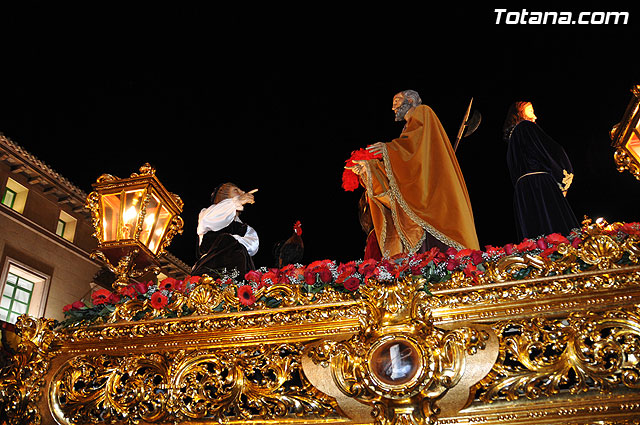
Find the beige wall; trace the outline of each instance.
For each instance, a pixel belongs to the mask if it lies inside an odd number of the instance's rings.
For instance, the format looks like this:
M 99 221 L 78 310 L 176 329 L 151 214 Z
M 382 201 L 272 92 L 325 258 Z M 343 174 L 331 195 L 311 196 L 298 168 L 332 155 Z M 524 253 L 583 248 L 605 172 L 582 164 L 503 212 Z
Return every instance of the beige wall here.
M 97 264 L 88 258 L 87 253 L 79 249 L 48 230 L 43 228 L 5 207 L 0 204 L 0 267 L 4 268 L 8 258 L 15 260 L 50 277 L 49 290 L 45 297 L 47 301 L 44 316 L 60 320 L 64 318 L 62 311 L 63 306 L 79 299 L 91 289 L 89 285 L 99 268 Z

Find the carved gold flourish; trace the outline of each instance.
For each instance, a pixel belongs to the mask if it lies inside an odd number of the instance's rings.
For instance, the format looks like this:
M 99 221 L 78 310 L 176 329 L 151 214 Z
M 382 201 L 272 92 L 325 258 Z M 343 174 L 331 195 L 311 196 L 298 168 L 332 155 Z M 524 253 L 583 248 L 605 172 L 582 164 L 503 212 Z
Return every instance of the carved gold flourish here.
M 22 339 L 18 346 L 17 353 L 8 366 L 0 371 L 0 419 L 6 420 L 6 425 L 33 424 L 41 424 L 42 417 L 36 404 L 42 395 L 42 388 L 44 384 L 44 377 L 48 371 L 53 356 L 52 351 L 55 345 L 55 341 L 53 329 L 55 320 L 47 319 L 34 319 L 24 315 L 18 318 L 16 325 Z
M 637 307 L 632 311 L 619 310 L 603 313 L 580 312 L 572 314 L 566 319 L 528 319 L 500 322 L 493 327 L 501 337 L 500 357 L 493 371 L 480 385 L 480 400 L 490 402 L 500 399 L 515 400 L 521 397 L 532 399 L 551 396 L 564 391 L 574 394 L 587 391 L 609 392 L 615 387 L 621 385 L 633 389 L 640 389 L 640 312 Z
M 376 424 L 385 425 L 412 423 L 433 423 L 436 419 L 438 408 L 434 405 L 439 398 L 460 381 L 465 371 L 465 357 L 483 348 L 489 337 L 487 333 L 470 327 L 461 327 L 450 331 L 434 328 L 428 308 L 422 307 L 425 296 L 423 279 L 405 278 L 380 286 L 368 285 L 361 290 L 363 297 L 361 301 L 367 310 L 362 321 L 362 331 L 345 341 L 326 340 L 309 348 L 309 356 L 314 364 L 330 368 L 333 381 L 342 393 L 372 407 L 372 413 Z M 377 357 L 378 350 L 398 344 L 412 351 L 413 375 L 406 380 L 396 384 L 381 379 L 379 373 L 373 365 L 382 360 Z
M 302 347 L 296 344 L 280 344 L 246 349 L 239 348 L 215 351 L 182 350 L 172 353 L 144 355 L 138 354 L 125 357 L 103 356 L 80 356 L 69 361 L 60 369 L 53 382 L 50 397 L 56 419 L 65 424 L 108 423 L 136 423 L 141 420 L 149 423 L 203 419 L 220 422 L 256 418 L 267 419 L 306 416 L 324 417 L 336 414 L 333 402 L 310 385 L 300 372 L 299 359 Z
M 366 317 L 364 309 L 354 302 L 323 305 L 316 305 L 312 308 L 280 309 L 271 309 L 253 312 L 249 314 L 220 314 L 202 317 L 196 316 L 168 319 L 150 322 L 145 320 L 129 322 L 126 317 L 140 312 L 144 301 L 132 301 L 129 310 L 123 309 L 115 311 L 120 317 L 112 323 L 107 323 L 94 326 L 84 326 L 60 330 L 58 337 L 64 342 L 72 345 L 79 342 L 89 344 L 102 341 L 107 338 L 116 339 L 158 337 L 173 336 L 177 338 L 187 335 L 195 336 L 201 334 L 211 332 L 233 335 L 248 327 L 253 327 L 265 333 L 279 326 L 292 326 L 329 321 L 335 323 L 341 321 L 357 322 Z
M 626 150 L 622 148 L 618 148 L 614 153 L 614 160 L 616 165 L 619 172 L 623 172 L 628 170 L 636 179 L 640 180 L 640 166 L 633 156 L 629 154 Z

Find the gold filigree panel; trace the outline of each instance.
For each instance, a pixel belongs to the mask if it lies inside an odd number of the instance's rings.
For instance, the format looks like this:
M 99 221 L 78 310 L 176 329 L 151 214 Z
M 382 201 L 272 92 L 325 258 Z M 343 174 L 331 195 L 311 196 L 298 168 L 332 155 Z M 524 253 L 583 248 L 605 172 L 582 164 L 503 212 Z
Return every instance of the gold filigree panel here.
M 339 417 L 335 409 L 335 403 L 310 385 L 300 371 L 301 344 L 282 344 L 278 345 L 218 350 L 183 350 L 156 354 L 121 356 L 89 355 L 75 357 L 64 364 L 53 379 L 50 389 L 50 402 L 55 419 L 62 424 L 108 423 L 112 424 L 186 422 L 197 420 L 216 422 L 297 418 L 303 416 L 309 418 Z

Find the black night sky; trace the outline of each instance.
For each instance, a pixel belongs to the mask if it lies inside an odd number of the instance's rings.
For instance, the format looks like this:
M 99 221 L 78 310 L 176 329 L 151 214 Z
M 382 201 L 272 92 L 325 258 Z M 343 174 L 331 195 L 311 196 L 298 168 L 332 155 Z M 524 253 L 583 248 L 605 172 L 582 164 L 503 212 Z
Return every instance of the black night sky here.
M 230 179 L 246 190 L 259 187 L 255 204 L 247 207 L 241 217 L 260 234 L 261 246 L 255 265 L 272 267 L 271 246 L 291 234 L 293 221 L 302 221 L 306 263 L 326 258 L 344 262 L 362 257 L 365 237 L 357 219 L 358 192 L 344 192 L 341 187 L 342 168 L 351 151 L 371 143 L 396 138 L 403 124 L 394 122 L 390 103 L 395 92 L 414 88 L 435 111 L 453 141 L 471 96 L 483 120 L 477 132 L 462 141 L 457 153 L 470 195 L 481 246 L 517 242 L 512 215 L 512 189 L 505 162 L 506 146 L 501 139 L 501 127 L 510 104 L 517 100 L 532 100 L 542 129 L 564 146 L 574 166 L 575 180 L 567 196 L 577 216 L 604 217 L 610 221 L 640 221 L 640 181 L 615 169 L 609 131 L 620 120 L 631 97 L 630 86 L 640 83 L 640 10 L 586 2 L 577 11 L 629 11 L 628 25 L 496 25 L 495 5 L 421 12 L 399 3 L 391 14 L 381 10 L 372 17 L 326 9 L 301 12 L 271 10 L 246 16 L 243 10 L 200 10 L 193 5 L 161 10 L 126 9 L 65 11 L 38 9 L 0 14 L 0 131 L 88 193 L 100 173 L 126 177 L 147 161 L 156 168 L 161 183 L 184 200 L 184 233 L 174 239 L 169 251 L 190 265 L 194 262 L 197 216 L 216 184 Z M 520 11 L 522 7 L 508 6 L 509 11 Z

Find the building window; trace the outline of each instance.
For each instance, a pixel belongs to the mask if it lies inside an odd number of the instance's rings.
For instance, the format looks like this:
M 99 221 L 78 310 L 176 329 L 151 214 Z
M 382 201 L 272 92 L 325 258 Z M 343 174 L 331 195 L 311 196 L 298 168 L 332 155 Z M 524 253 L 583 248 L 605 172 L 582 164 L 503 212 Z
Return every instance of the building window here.
M 9 177 L 2 198 L 2 203 L 12 209 L 20 213 L 23 213 L 26 202 L 27 195 L 29 190 L 15 181 Z
M 2 274 L 0 306 L 0 320 L 15 324 L 19 316 L 25 314 L 35 317 L 40 317 L 44 314 L 45 300 L 48 292 L 49 278 L 37 272 L 15 262 L 11 260 L 8 260 Z
M 77 220 L 66 212 L 61 211 L 57 224 L 56 229 L 56 234 L 71 242 L 73 242 L 74 237 L 76 228 Z
M 56 234 L 60 236 L 64 236 L 65 227 L 66 223 L 63 220 L 59 219 L 58 220 L 56 230 Z
M 0 303 L 0 319 L 10 323 L 15 323 L 19 316 L 28 312 L 35 283 L 12 273 L 8 273 L 7 280 L 5 284 Z
M 2 199 L 2 203 L 10 208 L 13 208 L 15 201 L 16 196 L 16 192 L 7 187 L 5 191 L 4 195 Z

